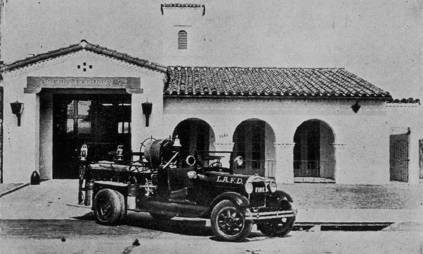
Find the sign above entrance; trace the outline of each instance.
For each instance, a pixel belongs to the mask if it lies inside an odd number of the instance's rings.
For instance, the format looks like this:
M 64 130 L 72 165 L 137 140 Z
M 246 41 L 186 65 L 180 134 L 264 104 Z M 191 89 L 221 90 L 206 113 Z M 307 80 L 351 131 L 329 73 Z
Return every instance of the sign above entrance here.
M 39 93 L 43 88 L 56 89 L 54 88 L 67 89 L 125 89 L 127 93 L 141 93 L 144 91 L 140 86 L 140 78 L 134 77 L 27 77 L 27 86 L 24 90 L 25 93 Z

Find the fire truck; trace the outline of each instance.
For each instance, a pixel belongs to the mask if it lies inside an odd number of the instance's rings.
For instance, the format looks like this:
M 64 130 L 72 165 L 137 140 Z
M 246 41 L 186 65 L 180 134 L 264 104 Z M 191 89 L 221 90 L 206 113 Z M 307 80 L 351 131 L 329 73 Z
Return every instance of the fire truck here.
M 79 202 L 91 207 L 98 223 L 108 225 L 115 225 L 123 222 L 128 212 L 148 212 L 156 220 L 169 220 L 174 217 L 189 217 L 210 219 L 211 229 L 218 239 L 226 241 L 239 241 L 244 239 L 250 234 L 253 223 L 257 224 L 257 228 L 265 235 L 270 236 L 281 237 L 290 232 L 294 224 L 296 213 L 291 196 L 282 190 L 277 190 L 277 185 L 274 179 L 253 175 L 234 174 L 233 167 L 243 165 L 242 157 L 231 158 L 230 167 L 223 167 L 221 161 L 222 156 L 208 154 L 207 163 L 196 154 L 182 154 L 179 140 L 150 138 L 141 143 L 141 150 L 132 154 L 138 159 L 126 163 L 123 159 L 123 146 L 118 146 L 112 161 L 87 161 L 88 148 L 85 144 L 81 149 L 81 160 L 79 172 Z

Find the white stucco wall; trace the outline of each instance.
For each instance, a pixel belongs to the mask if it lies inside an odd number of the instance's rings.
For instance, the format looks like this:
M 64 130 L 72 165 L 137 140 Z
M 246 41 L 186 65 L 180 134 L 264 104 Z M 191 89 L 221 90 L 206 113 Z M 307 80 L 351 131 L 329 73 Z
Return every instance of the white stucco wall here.
M 38 110 L 39 106 L 39 99 L 36 95 L 23 94 L 23 90 L 25 83 L 19 77 L 9 78 L 10 76 L 5 73 L 4 78 L 10 82 L 4 82 L 4 112 L 4 123 L 3 128 L 4 132 L 3 145 L 3 182 L 29 182 L 31 171 L 38 170 L 39 154 L 39 114 Z M 17 117 L 11 112 L 10 103 L 16 101 L 24 103 L 24 109 L 21 118 L 21 126 L 17 127 Z M 13 86 L 13 89 L 9 89 L 9 86 Z
M 351 106 L 356 101 L 342 100 L 334 101 L 322 100 L 291 100 L 221 99 L 217 100 L 209 99 L 171 99 L 167 98 L 164 105 L 164 124 L 163 134 L 172 132 L 178 123 L 184 119 L 191 118 L 198 118 L 204 120 L 212 127 L 216 137 L 216 147 L 225 147 L 230 151 L 232 146 L 232 136 L 238 124 L 247 119 L 260 119 L 268 123 L 272 128 L 275 134 L 276 165 L 276 177 L 279 182 L 293 182 L 293 140 L 296 129 L 302 122 L 312 119 L 318 119 L 323 121 L 331 127 L 335 135 L 335 154 L 336 160 L 335 179 L 337 183 L 372 183 L 377 184 L 389 182 L 389 129 L 386 119 L 386 114 L 383 102 L 361 102 L 361 110 L 356 114 L 351 110 Z

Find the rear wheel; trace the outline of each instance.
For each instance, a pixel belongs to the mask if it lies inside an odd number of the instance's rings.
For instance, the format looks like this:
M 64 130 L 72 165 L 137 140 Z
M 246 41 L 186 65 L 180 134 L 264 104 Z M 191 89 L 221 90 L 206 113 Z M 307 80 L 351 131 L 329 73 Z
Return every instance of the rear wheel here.
M 118 221 L 123 222 L 121 221 L 125 220 L 127 214 L 125 198 L 122 193 L 118 192 L 120 191 L 115 191 L 117 194 L 118 195 L 121 207 L 122 208 L 120 217 Z
M 94 202 L 94 212 L 96 219 L 100 224 L 109 225 L 114 225 L 118 223 L 124 213 L 124 202 L 123 195 L 116 191 L 109 189 L 102 189 L 95 195 Z M 123 199 L 123 204 L 122 202 Z
M 211 227 L 213 232 L 220 240 L 229 241 L 240 241 L 246 238 L 251 232 L 252 224 L 250 221 L 245 220 L 244 211 L 236 206 L 229 200 L 223 200 L 218 203 L 213 209 L 211 213 Z

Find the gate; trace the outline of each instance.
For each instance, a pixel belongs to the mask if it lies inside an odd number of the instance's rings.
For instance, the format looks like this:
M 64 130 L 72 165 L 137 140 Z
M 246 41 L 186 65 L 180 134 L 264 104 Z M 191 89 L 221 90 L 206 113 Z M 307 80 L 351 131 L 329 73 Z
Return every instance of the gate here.
M 419 179 L 423 179 L 423 139 L 420 139 L 419 142 Z
M 409 133 L 404 134 L 398 134 L 390 136 L 390 180 L 395 181 L 408 182 L 408 177 L 409 155 Z
M 3 87 L 0 87 L 0 183 L 3 183 L 3 107 L 4 103 L 3 94 Z

